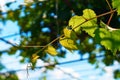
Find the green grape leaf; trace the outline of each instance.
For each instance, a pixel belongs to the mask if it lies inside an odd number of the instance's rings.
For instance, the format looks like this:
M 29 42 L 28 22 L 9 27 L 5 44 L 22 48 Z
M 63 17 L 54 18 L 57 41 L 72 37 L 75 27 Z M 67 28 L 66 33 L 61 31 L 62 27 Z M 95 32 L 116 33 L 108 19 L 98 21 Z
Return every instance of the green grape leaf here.
M 59 41 L 62 46 L 69 50 L 77 50 L 78 48 L 77 43 L 75 42 L 76 41 L 69 38 L 63 37 L 62 39 L 61 37 Z
M 112 4 L 113 8 L 116 8 L 117 10 L 117 14 L 120 15 L 120 0 L 112 0 Z
M 34 69 L 36 64 L 36 62 L 39 57 L 37 54 L 33 54 L 31 60 L 32 65 L 31 68 Z
M 98 24 L 97 26 L 97 19 L 95 18 L 96 16 L 95 12 L 93 10 L 89 9 L 85 9 L 84 11 L 83 9 L 83 16 L 74 16 L 70 19 L 69 24 L 69 26 L 73 27 L 72 28 L 72 30 L 73 28 L 76 33 L 80 33 L 81 31 L 82 30 L 86 32 L 91 36 L 94 37 L 95 33 L 94 35 L 94 32 L 97 28 Z M 92 18 L 93 18 L 93 19 L 92 20 Z
M 82 25 L 80 26 L 82 26 L 84 31 L 88 33 L 90 36 L 94 37 L 95 33 L 94 35 L 94 32 L 97 28 L 98 24 L 97 26 L 97 18 L 95 18 L 96 16 L 96 15 L 94 11 L 90 9 L 87 9 L 83 10 L 83 17 L 87 20 L 89 21 L 86 22 Z M 89 20 L 90 18 L 92 20 Z M 93 17 L 94 19 L 92 19 Z
M 83 30 L 89 34 L 90 36 L 94 37 L 96 35 L 94 33 L 97 28 L 98 25 L 97 24 L 92 22 L 93 21 L 89 21 L 87 22 L 82 25 L 81 25 Z
M 81 24 L 86 21 L 85 20 L 82 16 L 73 16 L 69 21 L 69 26 L 73 29 L 75 29 L 73 30 L 77 33 L 81 33 L 81 29 L 80 31 L 81 27 L 80 24 Z
M 54 56 L 56 56 L 58 53 L 54 47 L 50 45 L 46 48 L 48 49 L 45 49 L 45 53 L 46 52 L 51 55 Z
M 70 38 L 76 40 L 77 38 L 76 33 L 74 31 L 67 28 L 64 28 L 63 32 L 64 32 L 65 37 Z
M 94 11 L 90 9 L 86 9 L 84 10 L 83 11 L 83 16 L 85 19 L 89 19 L 93 18 L 95 19 L 92 19 L 93 23 L 95 21 L 96 23 L 97 20 L 98 19 L 93 17 L 96 17 L 96 15 Z
M 31 59 L 32 63 L 35 63 L 39 57 L 37 54 L 33 54 L 32 57 L 32 61 Z
M 120 50 L 120 38 L 119 33 L 120 35 L 120 30 L 116 30 L 110 31 L 104 28 L 100 28 L 96 30 L 95 33 L 96 34 L 94 38 L 95 38 L 96 41 L 102 45 L 107 49 L 110 50 L 114 53 L 116 53 L 117 50 Z

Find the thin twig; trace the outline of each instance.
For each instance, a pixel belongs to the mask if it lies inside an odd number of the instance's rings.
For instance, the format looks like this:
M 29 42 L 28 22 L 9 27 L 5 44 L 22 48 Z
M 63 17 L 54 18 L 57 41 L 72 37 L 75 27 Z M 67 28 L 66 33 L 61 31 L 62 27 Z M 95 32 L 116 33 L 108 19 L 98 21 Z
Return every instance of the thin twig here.
M 109 25 L 113 16 L 114 12 L 113 14 L 112 12 L 107 23 L 107 25 Z M 107 2 L 109 9 L 110 7 L 110 11 L 112 11 L 113 10 L 108 0 L 105 1 Z
M 107 3 L 109 8 L 111 9 L 109 10 L 112 10 L 112 6 L 111 8 L 110 4 L 108 0 L 106 0 Z
M 11 42 L 4 39 L 5 38 L 0 38 L 0 40 L 5 42 L 6 43 L 12 45 L 14 47 L 19 47 L 15 44 L 11 43 Z
M 20 33 L 14 33 L 16 34 L 12 34 L 1 37 L 2 38 L 7 38 L 15 36 L 20 35 Z
M 111 14 L 107 23 L 107 25 L 109 25 L 112 19 L 114 13 L 111 13 Z
M 64 34 L 56 38 L 45 46 L 41 49 L 34 53 L 35 54 L 37 54 L 43 50 L 49 46 L 47 45 L 50 45 L 59 39 L 64 36 Z
M 34 48 L 32 47 L 36 48 L 39 48 L 44 47 L 46 46 L 22 46 L 20 47 L 30 48 Z

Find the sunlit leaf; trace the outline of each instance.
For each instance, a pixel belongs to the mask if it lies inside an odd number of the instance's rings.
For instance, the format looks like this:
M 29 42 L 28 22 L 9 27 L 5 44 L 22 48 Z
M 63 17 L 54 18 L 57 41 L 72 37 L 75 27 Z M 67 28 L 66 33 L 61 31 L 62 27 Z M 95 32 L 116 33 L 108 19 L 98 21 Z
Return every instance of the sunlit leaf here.
M 81 16 L 73 16 L 69 21 L 69 26 L 71 26 L 72 30 L 73 28 L 76 33 L 80 33 L 82 31 L 80 30 L 81 28 L 80 24 L 84 22 L 86 20 Z
M 112 4 L 113 8 L 116 8 L 117 10 L 117 14 L 120 15 L 120 0 L 112 0 Z
M 90 21 L 86 22 L 85 24 L 81 25 L 83 30 L 89 34 L 90 36 L 94 37 L 96 35 L 94 33 L 97 28 L 97 24 Z
M 87 21 L 82 25 L 80 26 L 82 26 L 84 31 L 88 33 L 90 36 L 94 37 L 94 32 L 97 28 L 98 24 L 97 26 L 97 18 L 95 18 L 96 16 L 95 12 L 93 10 L 89 9 L 85 9 L 84 11 L 83 9 L 83 17 L 87 20 L 89 21 Z M 92 19 L 93 18 L 95 19 Z M 90 19 L 92 20 L 89 20 Z
M 32 63 L 35 63 L 39 57 L 37 54 L 33 54 L 32 57 Z
M 95 37 L 96 41 L 100 43 L 102 45 L 107 49 L 110 50 L 115 53 L 117 50 L 120 50 L 120 38 L 119 33 L 120 35 L 120 30 L 108 31 L 108 30 L 104 28 L 101 28 L 94 33 L 96 34 Z
M 73 27 L 71 28 L 74 29 L 76 33 L 80 33 L 81 31 L 81 29 L 88 33 L 90 36 L 94 37 L 94 32 L 97 28 L 98 24 L 97 26 L 97 19 L 95 18 L 96 16 L 95 12 L 93 10 L 89 9 L 85 9 L 84 11 L 83 9 L 83 16 L 74 16 L 70 19 L 69 24 L 69 26 Z M 94 19 L 91 19 L 92 18 Z M 90 19 L 92 20 L 89 20 Z
M 76 39 L 77 37 L 75 32 L 74 31 L 67 28 L 64 28 L 64 31 L 63 29 L 65 37 L 73 39 Z
M 92 19 L 92 22 L 94 20 L 96 23 L 97 20 L 98 19 L 93 17 L 96 17 L 96 15 L 94 11 L 90 9 L 86 9 L 84 10 L 83 11 L 83 17 L 88 20 L 89 19 L 93 18 L 95 19 Z
M 51 55 L 54 56 L 56 56 L 58 53 L 54 47 L 50 45 L 49 45 L 45 51 L 46 52 Z
M 59 40 L 61 45 L 65 47 L 66 49 L 71 50 L 77 50 L 78 48 L 78 47 L 75 41 L 69 38 L 63 37 L 64 38 L 60 38 L 60 40 Z

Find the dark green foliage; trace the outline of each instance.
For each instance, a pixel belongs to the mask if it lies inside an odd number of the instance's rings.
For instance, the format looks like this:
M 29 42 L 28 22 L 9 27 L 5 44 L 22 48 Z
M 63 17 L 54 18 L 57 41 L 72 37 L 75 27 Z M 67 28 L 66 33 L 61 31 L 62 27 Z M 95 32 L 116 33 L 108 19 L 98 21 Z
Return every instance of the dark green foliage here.
M 114 73 L 114 78 L 116 78 L 120 79 L 120 70 L 115 70 Z

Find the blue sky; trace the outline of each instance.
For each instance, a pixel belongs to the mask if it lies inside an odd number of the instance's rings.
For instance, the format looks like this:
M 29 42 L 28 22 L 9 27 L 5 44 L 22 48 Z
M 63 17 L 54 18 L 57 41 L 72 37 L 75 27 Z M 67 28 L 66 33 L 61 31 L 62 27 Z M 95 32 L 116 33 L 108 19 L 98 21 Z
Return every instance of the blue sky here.
M 6 25 L 2 24 L 2 22 L 0 22 L 0 27 L 2 30 L 0 36 L 1 38 L 7 36 L 7 35 L 11 35 L 14 34 L 19 33 L 19 27 L 17 26 L 17 22 L 8 21 L 7 20 Z M 20 38 L 19 37 L 17 34 L 15 37 L 11 37 L 5 38 L 7 40 L 11 42 L 19 43 L 17 41 L 19 40 L 16 40 Z M 1 47 L 3 48 L 1 48 L 0 49 L 0 50 L 3 49 L 2 50 L 6 49 L 10 47 L 10 45 L 2 42 L 0 42 L 1 45 L 0 46 Z M 7 46 L 4 46 L 5 45 Z
M 94 69 L 95 65 L 92 65 L 88 63 L 88 61 L 84 60 L 86 61 L 81 61 L 73 63 L 61 65 L 57 65 L 57 67 L 53 70 L 48 70 L 48 71 L 47 75 L 49 79 L 47 80 L 77 80 L 72 78 L 68 75 L 64 73 L 68 73 L 73 75 L 73 76 L 81 79 L 82 80 L 103 80 L 101 79 L 106 80 L 115 80 L 113 79 L 113 75 L 112 73 L 114 69 L 120 67 L 120 66 L 116 61 L 113 69 L 113 67 L 106 67 L 100 62 L 100 65 L 103 70 L 104 68 L 107 73 L 102 72 L 102 70 L 100 69 Z M 2 71 L 4 72 L 5 71 L 21 69 L 26 69 L 28 63 L 24 64 L 19 63 L 19 59 L 20 60 L 23 58 L 18 56 L 19 55 L 19 51 L 16 55 L 12 55 L 10 56 L 5 53 L 1 58 L 1 62 L 6 66 L 6 69 Z M 2 30 L 1 35 L 0 33 L 0 37 L 2 37 L 13 34 L 18 33 L 19 33 L 19 27 L 16 22 L 7 21 L 6 24 L 7 25 L 3 25 L 1 21 L 0 23 L 0 27 Z M 43 72 L 47 69 L 44 68 L 39 69 L 35 70 L 29 72 L 29 74 L 28 78 L 27 77 L 27 71 L 23 71 L 17 72 L 17 73 L 20 78 L 20 80 L 25 80 L 27 79 L 29 78 L 29 80 L 38 80 L 38 77 L 42 77 L 45 75 L 41 72 Z M 64 59 L 62 58 L 59 59 L 59 62 L 64 62 L 66 61 L 75 60 L 80 58 L 78 54 L 76 53 L 78 52 L 74 53 L 70 53 L 68 50 L 68 53 Z M 7 40 L 15 44 L 19 44 L 20 38 L 18 34 L 17 36 L 5 38 Z M 9 48 L 10 47 L 12 46 L 8 44 L 7 44 L 2 41 L 0 41 L 0 50 L 4 50 Z M 41 66 L 49 64 L 47 63 L 42 62 L 44 61 L 39 60 L 37 62 L 37 66 Z M 23 0 L 17 0 L 18 2 L 18 3 L 14 3 L 11 8 L 16 9 L 14 8 L 18 8 L 15 6 L 20 4 L 19 3 L 22 3 Z M 89 56 L 87 55 L 83 56 L 85 57 Z M 56 68 L 60 68 L 60 70 L 58 69 Z M 0 1 L 4 1 L 2 0 L 0 0 Z M 6 11 L 8 10 L 3 10 Z M 100 61 L 100 59 L 98 60 Z

